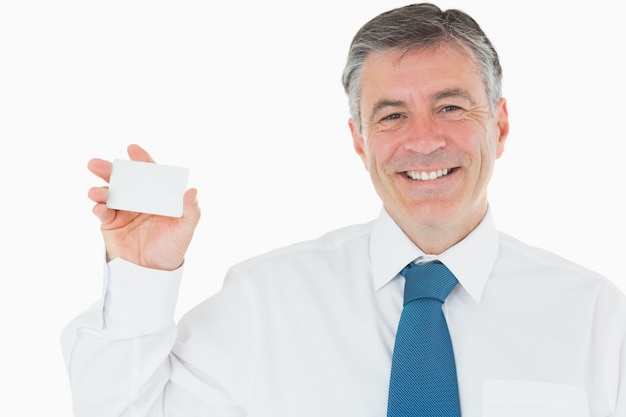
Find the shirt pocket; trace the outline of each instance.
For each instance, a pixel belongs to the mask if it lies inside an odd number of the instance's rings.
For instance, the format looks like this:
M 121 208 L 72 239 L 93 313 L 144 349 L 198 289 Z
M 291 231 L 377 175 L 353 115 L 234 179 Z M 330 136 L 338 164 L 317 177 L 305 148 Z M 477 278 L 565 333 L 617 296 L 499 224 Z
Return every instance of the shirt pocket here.
M 590 417 L 586 391 L 569 385 L 542 382 L 513 380 L 483 380 L 483 417 Z

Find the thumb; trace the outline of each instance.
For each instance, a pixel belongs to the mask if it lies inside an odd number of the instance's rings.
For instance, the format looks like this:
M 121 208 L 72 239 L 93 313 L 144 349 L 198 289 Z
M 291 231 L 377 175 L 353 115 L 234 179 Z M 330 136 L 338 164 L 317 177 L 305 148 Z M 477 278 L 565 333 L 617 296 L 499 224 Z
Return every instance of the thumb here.
M 183 199 L 183 219 L 190 222 L 195 226 L 199 220 L 201 215 L 201 211 L 198 203 L 197 196 L 197 189 L 191 188 L 185 192 Z

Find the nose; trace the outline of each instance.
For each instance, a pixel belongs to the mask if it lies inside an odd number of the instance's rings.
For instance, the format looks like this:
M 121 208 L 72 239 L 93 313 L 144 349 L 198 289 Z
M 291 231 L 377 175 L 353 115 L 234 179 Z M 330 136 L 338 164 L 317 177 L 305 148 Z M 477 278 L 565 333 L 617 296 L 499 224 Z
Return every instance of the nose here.
M 404 140 L 406 149 L 410 151 L 422 154 L 427 155 L 439 149 L 444 148 L 446 144 L 445 135 L 443 131 L 430 114 L 417 117 L 413 117 L 408 124 L 408 128 Z

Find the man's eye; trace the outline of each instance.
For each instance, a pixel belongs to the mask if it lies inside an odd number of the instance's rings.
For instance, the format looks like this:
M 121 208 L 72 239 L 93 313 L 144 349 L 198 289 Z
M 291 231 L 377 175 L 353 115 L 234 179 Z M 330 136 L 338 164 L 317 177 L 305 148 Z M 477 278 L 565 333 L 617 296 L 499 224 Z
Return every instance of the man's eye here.
M 456 111 L 461 109 L 460 107 L 453 105 L 448 105 L 450 106 L 445 106 L 442 108 L 442 112 L 451 112 Z
M 391 120 L 397 120 L 402 118 L 402 115 L 398 113 L 394 113 L 384 117 L 382 120 L 384 121 Z

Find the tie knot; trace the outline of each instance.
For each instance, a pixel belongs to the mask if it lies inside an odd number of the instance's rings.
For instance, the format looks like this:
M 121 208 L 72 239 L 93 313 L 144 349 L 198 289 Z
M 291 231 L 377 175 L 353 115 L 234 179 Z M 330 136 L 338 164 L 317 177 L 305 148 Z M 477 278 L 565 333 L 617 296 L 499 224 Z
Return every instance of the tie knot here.
M 416 299 L 429 298 L 439 300 L 442 304 L 449 294 L 454 288 L 458 282 L 450 270 L 443 264 L 439 262 L 430 262 L 432 263 L 418 264 L 412 263 L 403 269 L 401 273 L 406 279 L 404 293 L 404 304 Z

